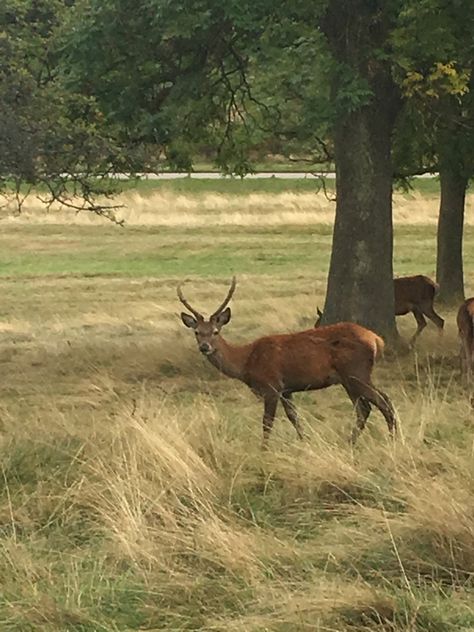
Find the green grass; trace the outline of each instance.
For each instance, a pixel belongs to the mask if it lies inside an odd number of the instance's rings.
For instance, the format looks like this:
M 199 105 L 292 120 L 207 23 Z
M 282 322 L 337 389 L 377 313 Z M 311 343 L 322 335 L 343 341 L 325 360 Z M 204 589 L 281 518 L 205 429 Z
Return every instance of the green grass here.
M 34 277 L 65 275 L 92 276 L 143 277 L 227 276 L 233 273 L 270 275 L 290 274 L 296 270 L 306 277 L 313 275 L 315 279 L 323 281 L 327 273 L 331 242 L 331 227 L 323 225 L 269 228 L 243 227 L 220 227 L 217 235 L 210 234 L 209 228 L 129 227 L 122 229 L 106 224 L 102 226 L 57 227 L 53 226 L 5 225 L 2 232 L 0 258 L 0 277 Z M 397 226 L 395 230 L 395 245 L 394 268 L 397 275 L 420 273 L 433 274 L 435 267 L 434 251 L 436 240 L 435 226 Z M 466 227 L 465 238 L 466 265 L 470 268 L 474 263 L 474 231 L 473 227 Z
M 209 228 L 182 229 L 160 228 L 120 228 L 107 225 L 100 227 L 79 227 L 70 230 L 72 239 L 64 239 L 64 233 L 55 227 L 46 226 L 38 227 L 23 226 L 4 230 L 2 240 L 2 250 L 0 254 L 0 276 L 36 276 L 64 274 L 69 275 L 111 275 L 137 277 L 150 276 L 164 277 L 193 275 L 202 276 L 214 276 L 218 270 L 222 276 L 236 270 L 242 273 L 256 272 L 261 274 L 270 273 L 274 270 L 281 272 L 300 266 L 306 271 L 326 267 L 330 245 L 330 230 L 323 227 L 314 231 L 305 229 L 267 230 L 224 228 L 219 231 L 218 239 L 213 238 L 209 243 Z
M 199 179 L 184 177 L 174 180 L 160 180 L 144 179 L 136 181 L 123 181 L 119 184 L 125 191 L 131 189 L 140 191 L 141 193 L 161 191 L 175 193 L 192 194 L 197 195 L 211 192 L 234 195 L 247 195 L 251 193 L 267 193 L 274 194 L 284 192 L 310 192 L 322 190 L 321 180 L 313 178 L 298 179 L 269 178 L 261 179 L 223 178 L 218 180 L 210 179 Z M 439 178 L 427 179 L 415 178 L 410 183 L 410 192 L 417 192 L 428 195 L 439 195 Z M 325 179 L 325 188 L 332 193 L 335 188 L 335 181 L 331 179 Z
M 253 193 L 267 193 L 274 194 L 284 192 L 315 192 L 321 190 L 321 182 L 315 178 L 299 179 L 267 178 L 263 179 L 230 178 L 214 179 L 199 179 L 187 177 L 171 180 L 163 180 L 143 179 L 136 181 L 122 181 L 120 185 L 125 191 L 129 189 L 137 190 L 144 194 L 148 192 L 164 192 L 190 194 L 196 195 L 208 193 L 214 193 L 234 195 L 247 195 Z M 334 191 L 334 180 L 327 179 L 326 188 L 330 191 Z
M 277 160 L 273 160 L 269 158 L 264 159 L 254 160 L 252 162 L 252 167 L 255 172 L 298 172 L 310 170 L 334 170 L 334 164 L 328 165 L 327 163 L 315 164 L 311 164 L 301 161 L 299 162 L 286 160 L 281 158 Z M 193 164 L 194 171 L 199 171 L 203 172 L 210 171 L 216 171 L 215 164 L 205 160 L 197 159 Z
M 84 632 L 218 630 L 229 632 L 357 631 L 452 632 L 474 629 L 473 587 L 474 561 L 474 486 L 472 414 L 458 377 L 455 314 L 439 309 L 448 322 L 442 342 L 430 325 L 423 334 L 416 354 L 379 363 L 374 380 L 391 396 L 399 414 L 403 437 L 392 448 L 379 414 L 374 413 L 354 452 L 346 443 L 354 419 L 350 403 L 338 387 L 295 397 L 308 439 L 299 446 L 290 425 L 279 414 L 268 453 L 260 453 L 261 405 L 243 385 L 219 375 L 198 353 L 192 334 L 180 324 L 176 282 L 186 279 L 185 295 L 207 314 L 223 299 L 231 273 L 239 280 L 226 333 L 235 342 L 270 332 L 295 330 L 312 324 L 316 304 L 323 301 L 330 249 L 331 225 L 308 222 L 301 226 L 180 226 L 44 225 L 5 221 L 2 225 L 0 257 L 0 362 L 3 370 L 0 411 L 0 631 Z M 398 274 L 434 273 L 436 227 L 432 224 L 395 226 L 395 269 Z M 465 262 L 468 291 L 473 291 L 474 228 L 466 227 Z M 413 317 L 399 319 L 402 335 L 409 336 L 415 328 Z

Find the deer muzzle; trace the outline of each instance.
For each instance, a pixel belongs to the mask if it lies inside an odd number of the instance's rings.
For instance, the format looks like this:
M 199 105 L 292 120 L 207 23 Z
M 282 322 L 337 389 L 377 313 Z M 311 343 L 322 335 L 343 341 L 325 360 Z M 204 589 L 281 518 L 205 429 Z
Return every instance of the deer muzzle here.
M 202 354 L 207 355 L 209 355 L 213 353 L 213 349 L 211 345 L 210 344 L 206 342 L 203 342 L 199 344 L 199 350 Z

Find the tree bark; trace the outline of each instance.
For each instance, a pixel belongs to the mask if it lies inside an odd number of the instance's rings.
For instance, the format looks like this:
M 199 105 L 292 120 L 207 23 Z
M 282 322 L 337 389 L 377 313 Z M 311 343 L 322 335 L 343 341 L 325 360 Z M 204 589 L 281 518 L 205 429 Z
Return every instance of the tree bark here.
M 391 24 L 380 22 L 376 5 L 360 1 L 332 0 L 326 17 L 325 32 L 333 54 L 341 71 L 336 68 L 333 91 L 335 102 L 347 87 L 348 70 L 359 83 L 371 91 L 362 104 L 341 114 L 335 126 L 334 137 L 336 168 L 336 214 L 323 324 L 345 321 L 352 321 L 368 327 L 393 342 L 398 341 L 394 312 L 393 271 L 392 182 L 391 137 L 398 105 L 396 89 L 391 76 L 390 62 L 377 55 L 376 51 L 386 46 Z
M 458 304 L 464 300 L 464 284 L 462 251 L 464 216 L 466 191 L 468 184 L 468 177 L 447 165 L 440 168 L 440 178 L 441 192 L 437 236 L 437 265 L 436 278 L 440 287 L 438 297 L 440 301 L 449 304 Z

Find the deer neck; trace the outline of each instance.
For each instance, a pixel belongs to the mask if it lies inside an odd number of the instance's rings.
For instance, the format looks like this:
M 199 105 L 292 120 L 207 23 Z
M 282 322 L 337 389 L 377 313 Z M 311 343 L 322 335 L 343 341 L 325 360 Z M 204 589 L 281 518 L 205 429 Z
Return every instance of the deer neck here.
M 251 348 L 251 344 L 241 345 L 234 345 L 228 342 L 220 335 L 215 344 L 215 352 L 211 355 L 207 356 L 209 361 L 219 370 L 227 376 L 233 378 L 242 380 L 244 370 Z

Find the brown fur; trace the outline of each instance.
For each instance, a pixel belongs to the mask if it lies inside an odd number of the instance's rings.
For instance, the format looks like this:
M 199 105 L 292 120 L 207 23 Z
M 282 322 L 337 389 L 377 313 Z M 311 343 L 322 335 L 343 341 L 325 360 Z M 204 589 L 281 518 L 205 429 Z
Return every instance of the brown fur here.
M 425 316 L 431 320 L 442 333 L 445 321 L 434 311 L 434 300 L 439 286 L 432 280 L 428 277 L 423 275 L 417 275 L 413 276 L 394 278 L 394 296 L 395 316 L 401 316 L 412 312 L 417 323 L 417 329 L 410 341 L 412 346 L 427 324 Z M 315 327 L 319 326 L 322 316 L 322 312 L 317 308 L 317 319 L 315 323 Z
M 193 310 L 195 318 L 185 313 L 181 315 L 184 325 L 194 329 L 199 348 L 213 365 L 226 375 L 240 380 L 264 400 L 263 439 L 265 446 L 271 431 L 277 406 L 281 402 L 288 418 L 294 426 L 299 437 L 303 436 L 292 398 L 294 392 L 323 389 L 336 384 L 342 385 L 353 403 L 357 413 L 357 427 L 352 434 L 352 442 L 364 427 L 371 410 L 370 404 L 374 404 L 383 414 L 391 434 L 395 431 L 395 415 L 390 401 L 387 396 L 373 386 L 371 376 L 375 359 L 383 350 L 384 343 L 381 338 L 371 331 L 353 323 L 342 323 L 296 333 L 265 336 L 245 345 L 233 345 L 220 336 L 220 328 L 230 321 L 230 308 L 215 313 L 207 322 L 197 311 Z M 189 307 L 184 298 L 180 295 L 181 302 Z
M 417 275 L 415 276 L 401 277 L 394 279 L 395 316 L 400 316 L 412 312 L 417 322 L 417 329 L 409 344 L 413 344 L 427 324 L 425 316 L 430 319 L 442 333 L 445 321 L 434 311 L 434 300 L 439 287 L 435 282 L 428 277 L 423 275 Z
M 469 386 L 471 385 L 474 362 L 474 298 L 468 298 L 460 307 L 457 314 L 457 319 L 458 331 L 461 344 L 460 355 L 461 372 L 465 375 Z

